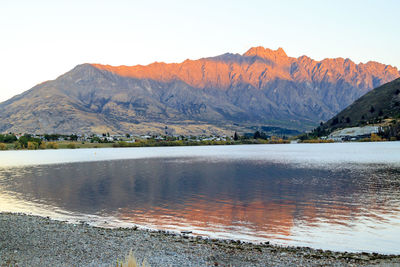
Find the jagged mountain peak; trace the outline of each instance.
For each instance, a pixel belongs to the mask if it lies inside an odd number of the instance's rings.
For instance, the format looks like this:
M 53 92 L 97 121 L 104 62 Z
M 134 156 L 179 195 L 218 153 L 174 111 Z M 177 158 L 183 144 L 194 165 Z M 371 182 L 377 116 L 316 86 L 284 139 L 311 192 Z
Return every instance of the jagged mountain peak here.
M 257 56 L 261 58 L 268 59 L 268 60 L 275 59 L 284 58 L 288 57 L 285 51 L 280 47 L 276 50 L 273 50 L 269 48 L 265 48 L 261 46 L 256 46 L 258 47 L 253 47 L 243 54 L 243 56 Z
M 364 90 L 360 95 L 385 82 L 391 81 L 400 75 L 396 68 L 378 63 L 355 64 L 351 59 L 337 58 L 329 58 L 317 61 L 305 56 L 297 58 L 287 56 L 282 47 L 275 50 L 260 46 L 251 48 L 242 55 L 238 54 L 226 53 L 219 56 L 204 58 L 197 60 L 186 60 L 181 63 L 155 63 L 145 66 L 140 65 L 134 66 L 113 66 L 96 64 L 92 65 L 101 70 L 111 72 L 118 75 L 138 79 L 149 79 L 164 82 L 181 81 L 193 87 L 202 89 L 207 88 L 217 88 L 226 90 L 239 84 L 246 84 L 259 89 L 267 88 L 269 83 L 277 79 L 282 79 L 298 83 L 306 81 L 317 83 L 326 80 L 333 82 L 341 78 L 347 83 L 354 83 Z

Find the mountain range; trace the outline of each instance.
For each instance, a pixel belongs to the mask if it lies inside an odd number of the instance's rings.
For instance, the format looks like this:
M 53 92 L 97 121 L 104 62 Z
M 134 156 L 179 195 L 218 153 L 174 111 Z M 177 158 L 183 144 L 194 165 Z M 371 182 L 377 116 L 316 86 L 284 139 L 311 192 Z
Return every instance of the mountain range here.
M 253 47 L 242 55 L 229 53 L 218 56 L 169 64 L 157 62 L 146 66 L 113 66 L 97 64 L 81 64 L 54 80 L 44 82 L 23 93 L 0 104 L 0 132 L 59 133 L 154 133 L 167 131 L 178 134 L 216 134 L 253 129 L 259 127 L 280 127 L 295 130 L 306 130 L 314 128 L 320 121 L 326 121 L 360 97 L 374 88 L 400 77 L 400 72 L 394 67 L 371 61 L 357 64 L 349 59 L 337 58 L 318 61 L 305 56 L 296 58 L 287 56 L 282 48 L 275 50 L 262 47 Z

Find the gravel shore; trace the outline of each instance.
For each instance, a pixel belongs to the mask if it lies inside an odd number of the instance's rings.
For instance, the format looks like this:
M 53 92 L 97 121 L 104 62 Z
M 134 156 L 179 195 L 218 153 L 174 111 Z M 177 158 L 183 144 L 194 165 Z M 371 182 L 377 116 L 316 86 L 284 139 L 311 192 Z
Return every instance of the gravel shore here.
M 226 240 L 213 240 L 185 235 L 178 235 L 160 231 L 156 232 L 131 228 L 127 229 L 109 229 L 90 226 L 86 224 L 74 224 L 52 220 L 48 218 L 20 214 L 0 213 L 0 266 L 115 266 L 116 261 L 123 258 L 131 249 L 139 260 L 145 258 L 151 266 L 400 266 L 400 255 L 387 255 L 360 253 L 342 253 L 297 247 L 281 247 L 268 244 L 252 244 Z

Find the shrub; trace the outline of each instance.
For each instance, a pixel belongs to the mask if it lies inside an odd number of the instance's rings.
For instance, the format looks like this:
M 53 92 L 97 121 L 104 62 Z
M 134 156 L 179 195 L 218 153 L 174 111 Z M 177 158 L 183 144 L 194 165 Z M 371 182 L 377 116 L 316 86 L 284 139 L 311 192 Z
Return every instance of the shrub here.
M 76 149 L 76 147 L 77 149 L 76 144 L 72 143 L 69 143 L 67 146 L 67 148 L 72 149 Z
M 266 143 L 271 144 L 287 144 L 291 142 L 288 140 L 284 140 L 281 138 L 277 138 L 279 137 L 272 136 L 270 140 Z
M 41 142 L 39 146 L 39 149 L 46 149 L 46 145 L 45 142 Z
M 145 261 L 147 260 L 143 260 L 142 264 L 139 264 L 137 260 L 133 254 L 131 250 L 127 256 L 126 256 L 124 261 L 122 262 L 117 262 L 116 266 L 119 267 L 141 267 L 139 266 L 146 267 L 150 267 L 150 265 Z
M 124 141 L 120 141 L 116 143 L 113 143 L 113 147 L 137 147 L 150 146 L 148 142 L 146 141 L 141 141 L 133 143 L 129 143 Z M 162 146 L 162 143 L 158 143 L 158 145 Z
M 374 142 L 387 141 L 387 140 L 374 133 L 372 133 L 370 137 L 371 138 L 364 138 L 359 141 L 361 142 Z
M 372 133 L 370 139 L 371 142 L 376 142 L 383 141 L 385 140 L 381 138 L 381 137 L 374 133 Z
M 18 150 L 23 148 L 21 143 L 19 142 L 15 142 L 14 145 L 14 149 Z
M 27 144 L 27 149 L 31 150 L 35 150 L 38 149 L 39 145 L 37 142 L 30 142 L 30 140 Z
M 49 142 L 46 144 L 46 148 L 51 149 L 58 149 L 58 144 L 55 142 Z
M 0 150 L 7 150 L 8 149 L 6 144 L 2 143 L 0 143 Z

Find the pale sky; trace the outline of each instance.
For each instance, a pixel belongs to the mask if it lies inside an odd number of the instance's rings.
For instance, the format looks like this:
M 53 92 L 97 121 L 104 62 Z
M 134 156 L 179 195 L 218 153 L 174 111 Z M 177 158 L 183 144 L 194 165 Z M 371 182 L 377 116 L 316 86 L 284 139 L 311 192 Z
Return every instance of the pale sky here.
M 251 47 L 259 45 L 273 49 L 282 47 L 289 56 L 297 57 L 303 55 L 307 55 L 317 60 L 329 57 L 338 57 L 349 58 L 357 63 L 372 60 L 400 67 L 400 33 L 399 20 L 400 0 L 337 0 L 333 1 L 309 0 L 266 1 L 204 0 L 199 1 L 181 0 L 140 1 L 108 0 L 33 0 L 0 0 L 0 101 L 3 101 L 44 81 L 54 79 L 81 63 L 98 63 L 114 65 L 125 65 L 148 64 L 155 61 L 172 62 L 180 62 L 188 58 L 193 59 L 218 55 L 226 52 L 243 53 Z

